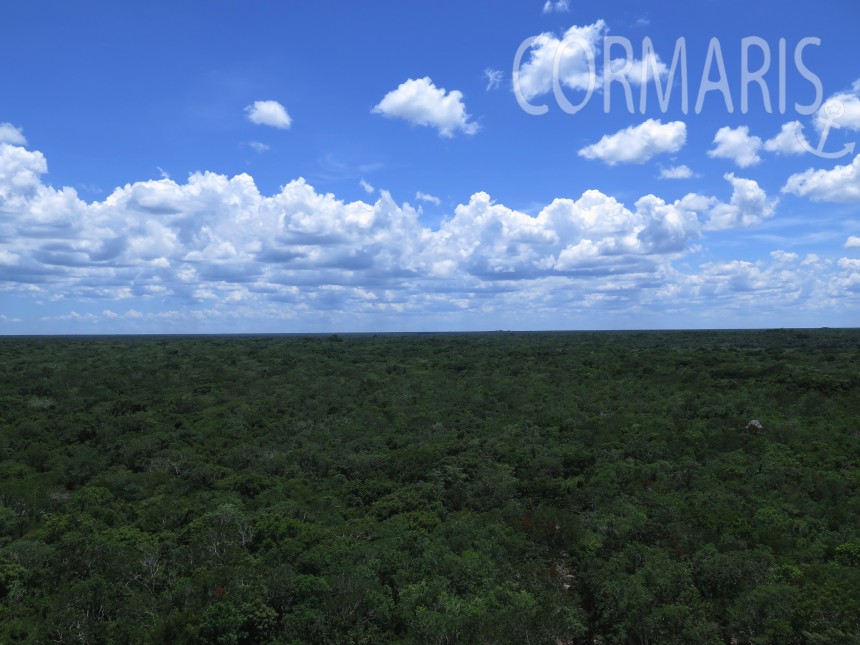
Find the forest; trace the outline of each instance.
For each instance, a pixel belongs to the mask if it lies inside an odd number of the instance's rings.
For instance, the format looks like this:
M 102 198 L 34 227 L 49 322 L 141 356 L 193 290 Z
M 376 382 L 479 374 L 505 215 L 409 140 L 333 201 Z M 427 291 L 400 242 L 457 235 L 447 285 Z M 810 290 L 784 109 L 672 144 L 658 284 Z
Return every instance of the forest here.
M 701 331 L 219 336 L 1 337 L 0 349 L 0 643 L 437 644 L 463 643 L 572 644 L 859 644 L 860 638 L 860 329 Z

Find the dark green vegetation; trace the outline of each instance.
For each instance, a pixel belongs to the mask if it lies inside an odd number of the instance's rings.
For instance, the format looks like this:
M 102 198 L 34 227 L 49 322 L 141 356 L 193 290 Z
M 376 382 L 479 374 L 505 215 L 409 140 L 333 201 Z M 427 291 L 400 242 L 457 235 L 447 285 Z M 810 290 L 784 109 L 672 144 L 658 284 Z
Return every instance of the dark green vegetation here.
M 860 468 L 860 330 L 779 331 L 704 332 L 196 338 L 0 339 L 0 642 L 183 643 L 855 643 L 860 641 Z M 763 432 L 747 430 L 749 419 L 760 419 Z

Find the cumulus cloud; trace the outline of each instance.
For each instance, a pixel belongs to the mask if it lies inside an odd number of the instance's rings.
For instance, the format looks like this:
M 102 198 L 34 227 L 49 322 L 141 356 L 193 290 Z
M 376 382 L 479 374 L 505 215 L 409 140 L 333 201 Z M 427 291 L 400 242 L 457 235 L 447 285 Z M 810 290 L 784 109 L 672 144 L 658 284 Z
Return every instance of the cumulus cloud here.
M 818 169 L 809 169 L 803 172 L 791 175 L 782 188 L 782 192 L 808 197 L 814 201 L 837 202 L 855 202 L 860 201 L 860 154 L 854 158 L 852 163 L 845 165 L 837 165 L 832 170 Z
M 375 192 L 375 187 L 368 182 L 364 178 L 360 178 L 359 184 L 366 193 L 371 194 Z
M 860 248 L 860 236 L 850 236 L 846 241 L 843 247 L 847 249 L 854 248 Z
M 557 62 L 558 82 L 561 87 L 576 91 L 600 90 L 603 83 L 603 67 L 602 50 L 603 40 L 609 31 L 605 20 L 599 20 L 594 23 L 582 26 L 573 25 L 559 38 L 554 33 L 545 32 L 534 37 L 514 78 L 515 88 L 527 101 L 539 96 L 553 92 L 553 82 Z M 663 78 L 669 71 L 658 55 L 652 54 L 647 61 L 634 58 L 631 51 L 629 58 L 611 58 L 610 70 L 613 75 L 622 77 L 632 84 L 640 84 L 652 80 L 655 74 Z M 593 56 L 590 62 L 589 53 Z
M 47 162 L 41 152 L 35 151 L 29 151 L 24 148 L 0 142 L 0 202 L 4 206 L 3 210 L 8 213 L 16 213 L 24 210 L 28 204 L 28 200 L 36 193 L 41 184 L 40 176 L 47 172 Z M 0 220 L 0 228 L 4 222 Z
M 579 199 L 557 198 L 533 217 L 495 202 L 484 192 L 473 194 L 468 203 L 457 206 L 453 218 L 443 223 L 430 242 L 431 271 L 470 275 L 486 281 L 518 280 L 567 275 L 597 276 L 654 273 L 666 261 L 661 255 L 681 252 L 689 240 L 699 237 L 699 227 L 696 215 L 651 195 L 637 201 L 633 210 L 599 191 L 589 189 Z
M 828 98 L 815 115 L 814 122 L 817 129 L 821 132 L 827 123 L 834 123 L 840 127 L 854 131 L 860 131 L 860 79 L 857 79 L 849 90 L 839 92 Z
M 763 298 L 769 298 L 784 303 L 796 301 L 803 291 L 803 283 L 809 279 L 809 275 L 797 270 L 786 269 L 784 258 L 777 257 L 770 263 L 763 261 L 754 262 L 741 260 L 707 263 L 702 267 L 701 275 L 690 281 L 696 296 L 717 300 L 732 299 L 739 303 L 753 300 L 761 302 Z
M 589 60 L 586 53 L 578 43 L 585 42 L 596 57 L 600 47 L 600 43 L 607 30 L 605 21 L 599 20 L 591 25 L 569 27 L 561 39 L 550 33 L 543 33 L 535 37 L 531 45 L 528 59 L 523 63 L 517 73 L 515 81 L 519 90 L 527 100 L 552 91 L 555 61 L 558 56 L 558 79 L 560 84 L 572 90 L 586 90 L 597 85 L 596 71 L 589 66 Z
M 860 259 L 844 258 L 840 258 L 837 264 L 839 268 L 839 273 L 835 278 L 834 290 L 838 294 L 841 292 L 848 292 L 856 298 L 857 294 L 860 293 Z
M 686 141 L 686 126 L 684 122 L 676 121 L 663 124 L 660 120 L 650 119 L 636 126 L 631 126 L 611 135 L 605 135 L 596 143 L 582 148 L 577 154 L 588 159 L 599 159 L 610 165 L 621 163 L 643 163 L 658 154 L 678 152 Z
M 784 264 L 788 264 L 796 262 L 798 259 L 798 254 L 793 252 L 787 252 L 783 250 L 780 249 L 773 251 L 769 254 L 777 263 Z
M 578 199 L 556 198 L 534 217 L 494 202 L 487 193 L 477 192 L 435 231 L 420 225 L 418 211 L 397 203 L 383 190 L 375 203 L 344 202 L 329 194 L 320 194 L 303 179 L 294 180 L 270 197 L 263 196 L 247 173 L 230 178 L 214 173 L 194 173 L 184 184 L 168 179 L 139 182 L 116 189 L 103 202 L 83 203 L 72 189 L 57 190 L 41 183 L 40 175 L 48 170 L 42 154 L 3 144 L 0 148 L 0 206 L 9 216 L 3 222 L 0 237 L 7 262 L 28 270 L 53 271 L 80 286 L 103 288 L 106 274 L 130 296 L 135 292 L 156 293 L 164 289 L 189 294 L 213 291 L 218 284 L 257 285 L 275 289 L 311 280 L 344 282 L 426 278 L 452 270 L 462 276 L 555 275 L 583 264 L 622 274 L 629 265 L 644 270 L 658 262 L 660 255 L 680 252 L 717 218 L 722 226 L 747 225 L 771 214 L 773 206 L 756 182 L 725 175 L 734 190 L 729 204 L 715 198 L 691 195 L 670 204 L 652 194 L 641 198 L 632 209 L 600 191 L 588 190 Z M 416 199 L 436 203 L 439 198 L 418 192 Z
M 250 105 L 246 106 L 245 111 L 248 120 L 257 125 L 264 125 L 282 129 L 290 129 L 292 120 L 283 105 L 276 101 L 271 100 L 256 101 Z
M 792 121 L 782 125 L 780 133 L 768 140 L 764 142 L 763 146 L 766 151 L 784 155 L 797 155 L 806 153 L 810 147 L 802 129 L 802 124 L 798 121 Z
M 697 176 L 688 166 L 684 164 L 667 168 L 661 168 L 659 179 L 685 179 L 692 178 Z
M 719 325 L 724 327 L 759 326 L 770 324 L 773 318 L 785 320 L 801 311 L 807 312 L 794 319 L 809 325 L 821 324 L 822 316 L 836 306 L 850 309 L 858 271 L 844 262 L 844 258 L 837 263 L 809 254 L 802 260 L 798 254 L 777 249 L 768 258 L 758 260 L 732 259 L 703 263 L 694 274 L 676 274 L 676 281 L 658 291 L 659 295 L 695 308 L 712 308 L 721 312 Z
M 761 161 L 758 152 L 762 146 L 762 141 L 759 137 L 749 135 L 749 126 L 740 126 L 736 128 L 726 126 L 719 129 L 716 134 L 713 142 L 717 146 L 713 149 L 708 151 L 708 156 L 712 158 L 722 158 L 734 160 L 735 164 L 742 168 L 757 164 Z
M 456 90 L 448 92 L 443 88 L 437 88 L 428 76 L 417 79 L 409 79 L 390 92 L 373 108 L 372 112 L 391 118 L 399 118 L 417 125 L 435 127 L 441 136 L 451 139 L 458 130 L 468 135 L 474 135 L 480 127 L 469 119 L 463 99 L 462 93 Z
M 544 14 L 553 13 L 561 13 L 569 11 L 569 4 L 568 0 L 547 0 L 544 5 L 542 10 Z
M 64 297 L 108 298 L 113 299 L 167 297 L 193 301 L 240 288 L 260 299 L 287 297 L 301 284 L 340 284 L 362 281 L 365 286 L 413 274 L 424 236 L 415 210 L 395 204 L 386 192 L 373 204 L 361 202 L 344 203 L 333 196 L 318 193 L 302 179 L 288 183 L 277 195 L 263 197 L 248 174 L 229 178 L 215 173 L 194 173 L 184 184 L 168 179 L 138 182 L 116 189 L 102 202 L 84 203 L 71 188 L 55 189 L 40 183 L 47 167 L 42 154 L 0 143 L 0 209 L 5 214 L 0 224 L 0 282 L 11 288 Z
M 141 324 L 133 329 L 226 329 L 264 318 L 272 332 L 296 320 L 354 328 L 362 316 L 438 313 L 457 327 L 458 316 L 496 310 L 528 312 L 521 325 L 533 327 L 542 313 L 587 312 L 596 307 L 632 309 L 729 293 L 763 295 L 771 288 L 784 295 L 828 289 L 828 298 L 839 298 L 860 286 L 860 270 L 847 260 L 831 266 L 785 253 L 772 255 L 767 266 L 742 260 L 711 264 L 688 275 L 674 268 L 710 230 L 753 225 L 772 215 L 776 204 L 754 181 L 726 174 L 729 199 L 692 193 L 672 202 L 651 194 L 627 204 L 597 190 L 587 190 L 576 198 L 558 197 L 531 215 L 493 200 L 486 192 L 476 192 L 433 229 L 422 224 L 419 210 L 394 201 L 385 190 L 375 200 L 346 202 L 297 178 L 272 195 L 263 195 L 249 175 L 226 176 L 209 172 L 195 173 L 183 182 L 165 178 L 119 186 L 101 201 L 85 202 L 72 189 L 47 186 L 42 180 L 48 166 L 40 152 L 0 143 L 0 290 L 4 295 L 69 301 L 67 323 L 112 325 Z M 812 275 L 825 286 L 794 288 Z M 153 312 L 146 302 L 168 303 L 168 310 Z
M 709 230 L 719 230 L 737 227 L 745 227 L 756 224 L 774 215 L 778 203 L 778 199 L 769 199 L 765 191 L 754 180 L 736 177 L 733 173 L 727 173 L 724 177 L 732 186 L 733 192 L 729 203 L 722 203 L 713 199 L 707 210 L 708 219 L 705 228 Z
M 27 145 L 27 141 L 23 134 L 22 130 L 8 122 L 0 123 L 0 143 L 4 143 L 19 146 L 23 146 Z

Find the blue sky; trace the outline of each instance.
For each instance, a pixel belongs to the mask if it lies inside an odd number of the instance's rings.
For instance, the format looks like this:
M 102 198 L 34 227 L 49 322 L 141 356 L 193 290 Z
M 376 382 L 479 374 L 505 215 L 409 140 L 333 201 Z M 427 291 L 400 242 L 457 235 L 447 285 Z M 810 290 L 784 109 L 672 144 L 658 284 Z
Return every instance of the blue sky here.
M 15 3 L 4 9 L 4 80 L 0 87 L 0 333 L 160 333 L 857 326 L 860 310 L 860 157 L 860 49 L 860 5 L 853 1 L 590 2 L 538 1 L 501 4 L 497 2 L 146 2 Z M 672 64 L 680 41 L 687 69 Z M 690 105 L 681 109 L 684 78 Z

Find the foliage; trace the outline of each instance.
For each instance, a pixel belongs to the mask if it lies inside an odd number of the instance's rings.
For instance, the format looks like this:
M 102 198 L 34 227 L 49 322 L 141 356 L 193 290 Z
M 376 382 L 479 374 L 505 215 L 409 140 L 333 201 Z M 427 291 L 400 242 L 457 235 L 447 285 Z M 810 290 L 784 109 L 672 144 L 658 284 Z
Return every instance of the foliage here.
M 225 337 L 0 338 L 0 642 L 343 643 L 854 643 L 860 641 L 860 468 L 860 330 L 773 330 L 724 332 L 534 333 Z M 762 421 L 761 433 L 747 428 L 750 419 Z

